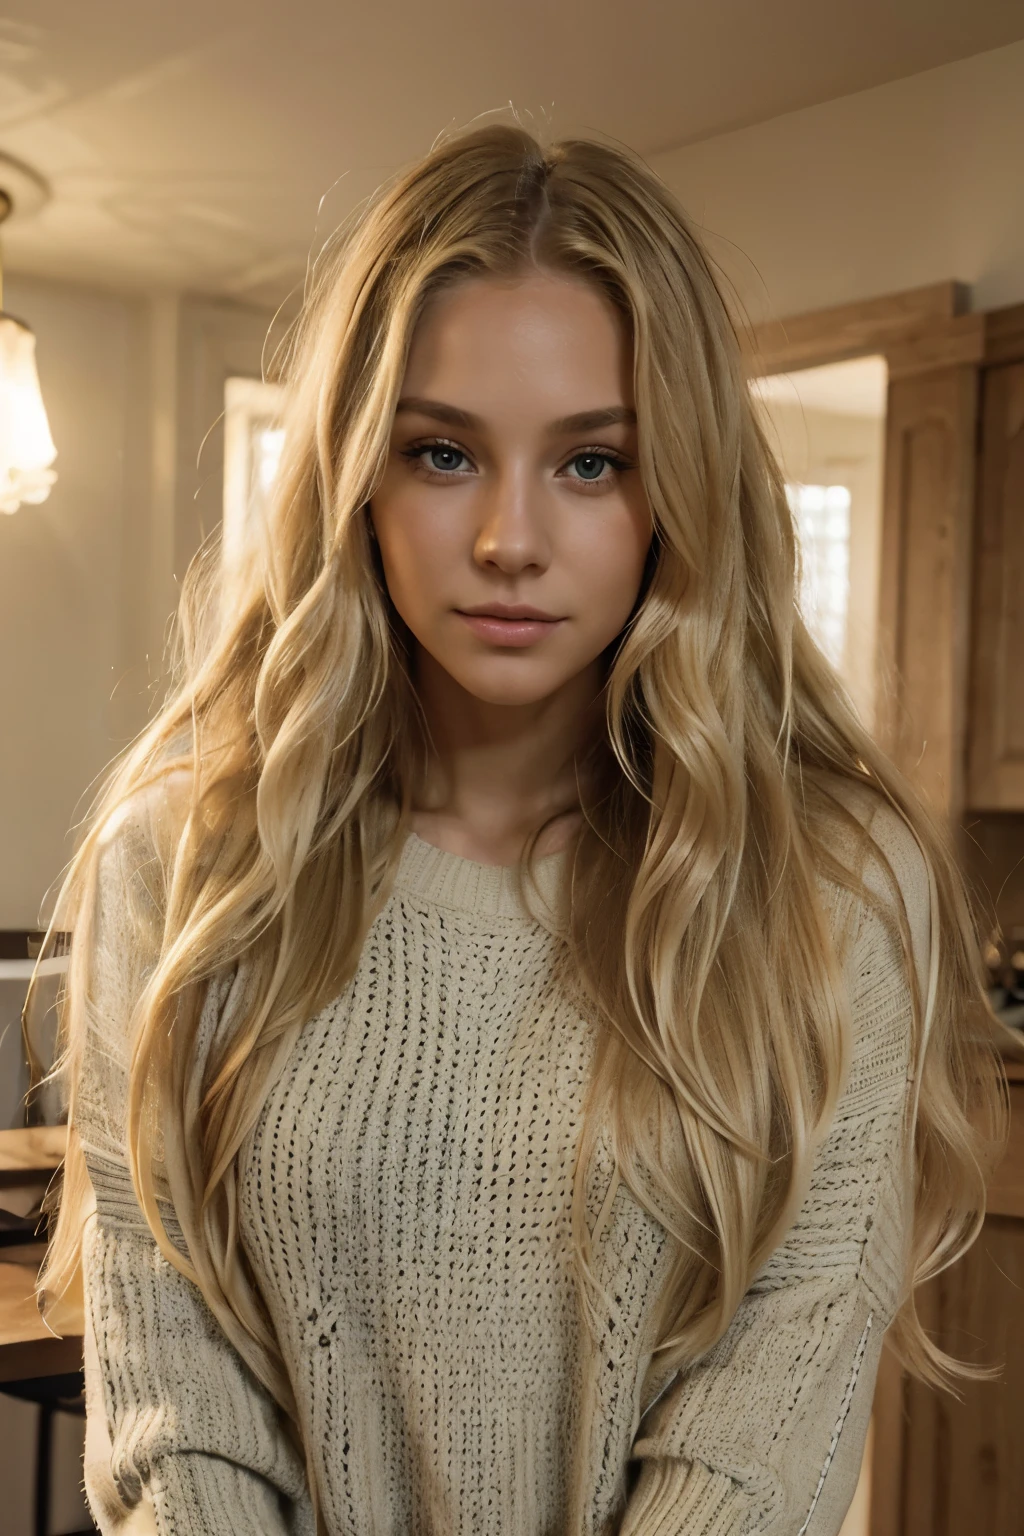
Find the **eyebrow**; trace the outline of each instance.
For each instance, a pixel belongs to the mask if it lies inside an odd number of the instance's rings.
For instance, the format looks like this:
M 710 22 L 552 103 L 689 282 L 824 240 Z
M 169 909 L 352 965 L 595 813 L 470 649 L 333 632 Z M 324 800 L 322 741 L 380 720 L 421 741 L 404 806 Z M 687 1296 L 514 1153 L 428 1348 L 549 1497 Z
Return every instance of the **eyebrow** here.
M 550 422 L 546 430 L 551 435 L 565 435 L 594 430 L 616 424 L 637 425 L 636 411 L 626 406 L 611 406 L 605 408 L 578 413 Z M 472 413 L 446 403 L 421 397 L 405 397 L 398 402 L 395 413 L 414 412 L 451 425 L 471 430 L 481 430 L 484 424 L 481 418 Z

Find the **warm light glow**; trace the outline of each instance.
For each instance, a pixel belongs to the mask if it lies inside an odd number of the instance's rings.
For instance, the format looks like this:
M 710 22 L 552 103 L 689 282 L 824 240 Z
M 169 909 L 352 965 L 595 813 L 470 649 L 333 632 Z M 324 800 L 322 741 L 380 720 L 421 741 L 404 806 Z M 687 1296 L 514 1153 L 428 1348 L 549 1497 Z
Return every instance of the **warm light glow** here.
M 274 482 L 285 436 L 279 420 L 283 406 L 282 385 L 248 377 L 232 376 L 225 381 L 225 416 L 224 501 L 222 555 L 229 586 L 256 550 L 264 533 Z
M 38 504 L 45 500 L 57 476 L 51 467 L 56 455 L 40 390 L 35 359 L 35 338 L 31 330 L 10 316 L 0 315 L 0 513 L 14 513 L 22 503 Z

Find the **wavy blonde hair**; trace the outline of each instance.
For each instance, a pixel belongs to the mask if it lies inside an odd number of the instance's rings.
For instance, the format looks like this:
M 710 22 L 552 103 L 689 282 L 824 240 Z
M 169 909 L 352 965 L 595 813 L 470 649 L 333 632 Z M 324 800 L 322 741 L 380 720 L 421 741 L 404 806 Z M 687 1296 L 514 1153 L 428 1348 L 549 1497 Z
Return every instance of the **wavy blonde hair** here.
M 816 882 L 822 873 L 854 890 L 859 877 L 832 852 L 837 816 L 860 828 L 834 791 L 839 780 L 864 786 L 894 806 L 918 838 L 934 875 L 939 920 L 935 1006 L 912 1135 L 916 1195 L 905 1301 L 891 1333 L 908 1368 L 934 1381 L 955 1368 L 921 1329 L 913 1288 L 967 1248 L 983 1219 L 985 1149 L 999 1139 L 1003 1111 L 974 923 L 945 833 L 861 725 L 796 610 L 797 549 L 782 478 L 750 400 L 737 333 L 694 228 L 652 171 L 625 150 L 578 138 L 545 147 L 520 126 L 491 125 L 451 137 L 378 193 L 339 236 L 314 281 L 289 352 L 285 446 L 266 538 L 219 609 L 215 547 L 197 557 L 181 599 L 176 680 L 158 716 L 112 770 L 65 883 L 53 924 L 76 930 L 62 1016 L 60 1062 L 71 1124 L 62 1201 L 40 1288 L 59 1293 L 77 1264 L 87 1179 L 74 1128 L 90 960 L 86 895 L 110 817 L 169 776 L 187 785 L 180 816 L 161 851 L 160 917 L 149 972 L 132 1018 L 126 1152 L 140 1205 L 163 1255 L 198 1286 L 230 1339 L 280 1405 L 301 1445 L 291 1380 L 237 1234 L 239 1152 L 302 1025 L 344 986 L 394 876 L 426 747 L 410 673 L 409 637 L 389 602 L 363 511 L 382 475 L 411 336 L 426 299 L 443 285 L 471 276 L 510 277 L 531 266 L 596 283 L 626 317 L 633 341 L 640 466 L 654 521 L 654 554 L 634 615 L 607 660 L 605 736 L 591 750 L 581 781 L 593 786 L 573 849 L 567 946 L 604 1028 L 589 1089 L 574 1183 L 573 1250 L 588 1323 L 597 1309 L 583 1177 L 600 1125 L 607 1124 L 619 1176 L 679 1243 L 660 1314 L 659 1353 L 683 1366 L 721 1337 L 755 1273 L 791 1223 L 844 1082 L 852 1044 L 838 961 Z M 194 1083 L 196 1024 L 207 985 L 243 960 L 251 973 L 247 1004 Z M 188 1244 L 187 1259 L 168 1237 L 156 1198 L 165 1183 Z M 923 1020 L 904 916 L 900 923 L 914 995 L 914 1050 Z

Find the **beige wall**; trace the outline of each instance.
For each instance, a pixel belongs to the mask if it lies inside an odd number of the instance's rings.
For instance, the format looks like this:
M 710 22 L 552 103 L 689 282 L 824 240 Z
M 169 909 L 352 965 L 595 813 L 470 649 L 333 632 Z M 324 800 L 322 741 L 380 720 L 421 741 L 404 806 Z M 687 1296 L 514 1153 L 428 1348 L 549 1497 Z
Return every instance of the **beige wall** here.
M 66 855 L 65 835 L 80 797 L 116 748 L 131 712 L 122 681 L 133 660 L 130 630 L 131 592 L 135 576 L 135 523 L 142 501 L 147 337 L 142 301 L 11 277 L 5 297 L 8 308 L 36 329 L 40 379 L 58 452 L 59 479 L 46 503 L 0 518 L 0 624 L 4 661 L 0 679 L 0 710 L 6 747 L 0 757 L 0 813 L 3 831 L 0 870 L 0 928 L 34 927 L 47 884 L 59 874 Z
M 953 278 L 973 285 L 973 307 L 981 310 L 1024 300 L 1024 41 L 927 72 L 654 157 L 653 164 L 709 235 L 711 247 L 755 321 Z
M 166 626 L 179 579 L 201 537 L 217 521 L 222 470 L 219 438 L 213 432 L 197 466 L 200 444 L 217 417 L 227 372 L 257 373 L 268 316 L 259 311 L 200 300 L 120 294 L 22 277 L 11 277 L 5 295 L 7 308 L 35 329 L 40 379 L 58 452 L 58 480 L 47 502 L 0 518 L 0 730 L 0 928 L 34 928 L 44 897 L 72 851 L 71 820 L 87 808 L 89 784 L 143 723 L 160 676 Z

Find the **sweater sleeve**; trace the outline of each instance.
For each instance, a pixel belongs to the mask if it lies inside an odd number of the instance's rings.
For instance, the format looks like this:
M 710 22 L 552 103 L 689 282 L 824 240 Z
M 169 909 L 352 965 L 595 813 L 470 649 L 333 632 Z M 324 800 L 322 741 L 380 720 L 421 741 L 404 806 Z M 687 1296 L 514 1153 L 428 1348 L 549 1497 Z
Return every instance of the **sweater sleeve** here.
M 837 1536 L 859 1476 L 883 1334 L 902 1301 L 907 1220 L 903 1149 L 912 1013 L 909 972 L 894 922 L 859 900 L 857 928 L 846 963 L 855 1036 L 851 1072 L 828 1137 L 817 1155 L 807 1198 L 793 1227 L 756 1278 L 723 1338 L 704 1358 L 673 1381 L 646 1413 L 631 1452 L 640 1469 L 618 1531 L 625 1536 Z M 873 818 L 872 835 L 892 865 L 905 904 L 922 998 L 928 971 L 930 905 L 927 866 L 911 831 L 886 807 Z M 874 860 L 865 872 L 865 882 L 893 907 L 893 896 Z
M 123 824 L 104 844 L 99 861 L 92 921 L 87 1039 L 82 1061 L 75 1120 L 95 1198 L 95 1211 L 85 1220 L 82 1259 L 86 1320 L 86 1491 L 94 1518 L 105 1536 L 157 1531 L 158 1536 L 226 1536 L 257 1531 L 272 1536 L 312 1536 L 313 1522 L 304 1468 L 285 1432 L 278 1407 L 228 1340 L 197 1287 L 161 1255 L 138 1205 L 123 1151 L 129 1020 L 145 975 L 158 913 L 153 848 L 136 819 Z M 213 984 L 204 1007 L 206 1028 L 225 1003 L 227 985 Z M 168 1204 L 162 1207 L 171 1241 L 185 1253 L 184 1238 Z

